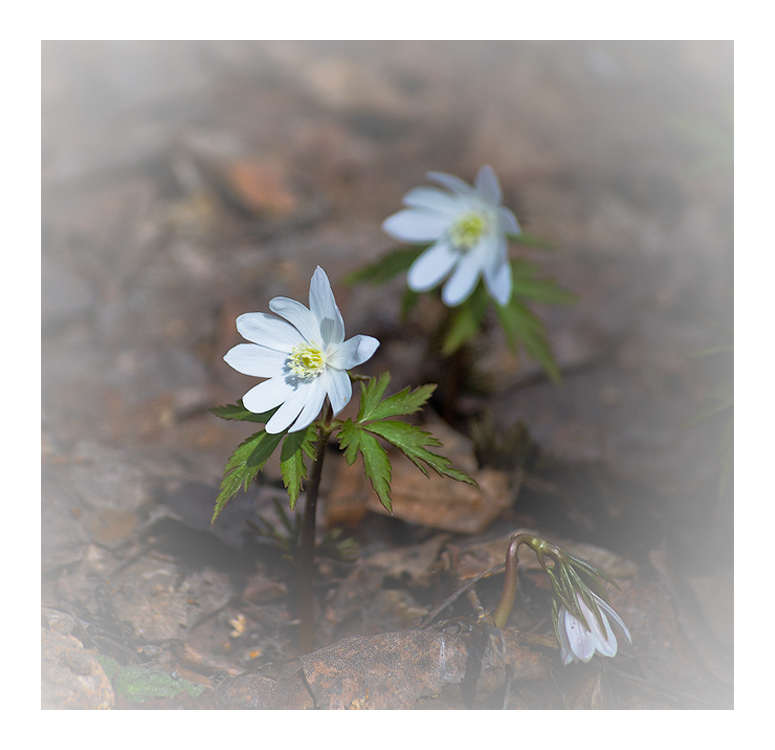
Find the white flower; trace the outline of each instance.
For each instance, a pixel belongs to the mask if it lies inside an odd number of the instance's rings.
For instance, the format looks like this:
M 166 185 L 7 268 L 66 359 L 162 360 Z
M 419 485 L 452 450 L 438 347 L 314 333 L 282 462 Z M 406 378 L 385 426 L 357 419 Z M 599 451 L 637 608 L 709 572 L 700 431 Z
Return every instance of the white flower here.
M 244 407 L 253 413 L 261 413 L 280 407 L 265 425 L 267 433 L 294 432 L 305 428 L 317 417 L 328 395 L 335 416 L 352 398 L 352 385 L 347 370 L 369 360 L 379 345 L 378 339 L 364 335 L 356 335 L 345 341 L 344 323 L 325 272 L 317 266 L 310 284 L 309 309 L 299 302 L 285 297 L 274 297 L 269 304 L 270 310 L 286 320 L 264 313 L 246 313 L 237 318 L 237 328 L 241 335 L 253 343 L 236 345 L 225 355 L 224 360 L 240 373 L 251 376 L 269 378 L 248 391 L 243 398 Z
M 576 595 L 579 606 L 589 627 L 589 629 L 563 605 L 558 614 L 557 632 L 559 637 L 562 664 L 567 665 L 572 661 L 589 662 L 597 650 L 602 656 L 612 657 L 616 655 L 618 648 L 618 643 L 609 621 L 609 617 L 631 644 L 632 640 L 629 631 L 620 617 L 606 602 L 592 592 L 592 596 L 600 609 L 601 618 L 605 627 L 601 628 L 600 623 L 595 614 L 582 598 L 581 594 L 577 592 Z
M 442 300 L 447 306 L 457 306 L 472 293 L 482 275 L 488 292 L 502 305 L 508 304 L 512 289 L 511 269 L 508 262 L 506 233 L 518 234 L 521 230 L 513 213 L 501 204 L 501 190 L 494 170 L 487 164 L 478 170 L 473 188 L 457 176 L 431 171 L 426 176 L 452 192 L 433 187 L 416 187 L 404 195 L 402 201 L 408 207 L 388 217 L 382 224 L 383 230 L 397 239 L 413 243 L 435 242 L 410 266 L 407 279 L 408 286 L 415 291 L 426 291 L 436 286 L 450 273 L 450 277 L 443 289 Z

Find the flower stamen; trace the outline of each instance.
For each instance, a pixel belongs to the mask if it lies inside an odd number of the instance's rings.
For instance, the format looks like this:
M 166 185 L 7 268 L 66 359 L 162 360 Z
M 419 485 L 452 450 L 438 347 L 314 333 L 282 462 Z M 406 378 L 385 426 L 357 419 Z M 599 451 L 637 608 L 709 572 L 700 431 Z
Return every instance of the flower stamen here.
M 325 367 L 325 357 L 321 349 L 317 346 L 313 344 L 300 344 L 294 347 L 288 360 L 287 364 L 292 373 L 304 378 L 313 378 L 320 374 Z
M 452 245 L 459 249 L 466 250 L 470 250 L 485 232 L 487 228 L 487 224 L 484 217 L 477 213 L 472 212 L 463 215 L 454 222 L 448 229 L 448 235 Z

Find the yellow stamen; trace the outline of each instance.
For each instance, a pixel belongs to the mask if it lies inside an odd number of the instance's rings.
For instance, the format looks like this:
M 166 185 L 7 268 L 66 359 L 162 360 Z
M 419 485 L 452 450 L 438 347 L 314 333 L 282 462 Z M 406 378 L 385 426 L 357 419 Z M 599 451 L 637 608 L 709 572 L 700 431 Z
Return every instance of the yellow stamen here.
M 476 243 L 484 232 L 486 231 L 487 225 L 484 218 L 480 215 L 476 213 L 469 213 L 462 216 L 453 223 L 448 231 L 449 238 L 454 246 L 461 249 L 470 250 Z
M 324 369 L 325 363 L 324 355 L 320 348 L 313 344 L 298 344 L 292 351 L 287 363 L 290 369 L 293 373 L 302 377 L 313 377 L 319 374 Z

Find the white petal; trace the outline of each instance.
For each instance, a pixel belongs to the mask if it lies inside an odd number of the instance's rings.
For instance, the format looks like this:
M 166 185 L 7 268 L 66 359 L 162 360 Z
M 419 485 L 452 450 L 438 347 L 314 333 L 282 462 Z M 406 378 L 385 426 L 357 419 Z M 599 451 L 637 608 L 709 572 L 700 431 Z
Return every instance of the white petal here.
M 438 183 L 457 194 L 463 196 L 472 196 L 474 192 L 471 186 L 459 177 L 450 174 L 439 172 L 429 172 L 425 174 L 427 178 Z
M 571 650 L 577 659 L 585 662 L 589 662 L 595 653 L 595 639 L 591 632 L 574 616 L 569 613 L 566 619 L 566 630 Z
M 560 612 L 558 618 L 558 628 L 560 647 L 560 654 L 563 665 L 569 665 L 575 658 L 575 656 L 571 650 L 567 632 L 566 631 L 566 622 L 568 615 L 568 611 L 563 607 Z
M 295 387 L 280 407 L 265 425 L 266 432 L 272 434 L 276 434 L 284 431 L 297 418 L 304 407 L 311 398 L 315 396 L 315 390 L 310 382 L 301 381 Z
M 499 206 L 498 214 L 499 218 L 499 221 L 502 231 L 514 234 L 520 234 L 521 230 L 519 226 L 516 218 L 512 211 L 506 207 L 502 206 Z
M 320 378 L 326 377 L 326 385 L 334 416 L 339 413 L 350 400 L 352 396 L 352 384 L 349 376 L 346 371 L 329 369 Z
M 295 327 L 307 342 L 321 344 L 320 328 L 317 317 L 300 302 L 286 297 L 275 297 L 270 301 L 269 306 L 272 311 L 284 318 Z
M 319 322 L 320 333 L 324 347 L 330 344 L 340 344 L 344 339 L 344 324 L 342 316 L 336 304 L 329 280 L 323 269 L 318 265 L 311 279 L 309 299 L 311 312 L 315 315 Z
M 460 253 L 452 249 L 445 240 L 440 240 L 425 251 L 416 259 L 408 271 L 407 282 L 410 289 L 420 292 L 428 290 L 436 286 L 449 272 L 460 258 Z
M 264 313 L 245 313 L 238 317 L 236 323 L 237 330 L 245 339 L 268 348 L 287 353 L 297 344 L 301 342 L 302 338 L 294 327 L 287 322 L 275 316 Z
M 270 410 L 276 407 L 285 401 L 293 392 L 293 387 L 286 382 L 284 378 L 272 378 L 261 383 L 250 389 L 245 395 L 242 400 L 245 408 L 254 413 L 259 414 Z
M 233 368 L 244 375 L 269 378 L 282 376 L 284 367 L 288 357 L 287 353 L 273 350 L 256 344 L 238 344 L 227 352 L 223 359 Z
M 437 213 L 432 213 L 419 209 L 410 208 L 398 212 L 388 217 L 382 224 L 382 229 L 389 234 L 397 239 L 409 242 L 423 242 L 435 240 L 445 232 L 450 222 L 447 218 Z
M 479 196 L 485 201 L 493 205 L 498 205 L 501 203 L 502 195 L 499 183 L 496 175 L 493 169 L 488 165 L 483 165 L 478 171 L 475 181 L 475 189 Z
M 632 643 L 631 635 L 626 625 L 618 614 L 610 605 L 593 593 L 599 605 L 613 620 L 615 625 L 619 627 L 622 633 L 627 639 L 629 643 Z
M 511 266 L 508 262 L 505 251 L 506 247 L 505 239 L 499 236 L 497 241 L 502 246 L 496 252 L 492 262 L 486 264 L 484 268 L 484 275 L 485 283 L 489 292 L 498 302 L 502 306 L 508 303 L 511 296 L 512 286 L 512 277 Z
M 431 212 L 440 214 L 448 218 L 451 223 L 460 210 L 460 204 L 454 197 L 443 191 L 433 187 L 422 186 L 413 188 L 403 196 L 402 201 L 405 205 L 421 208 Z
M 601 625 L 597 617 L 590 607 L 584 601 L 580 594 L 577 594 L 577 599 L 582 612 L 590 628 L 590 636 L 595 648 L 602 655 L 611 657 L 615 655 L 617 650 L 617 642 L 605 613 L 601 612 L 603 625 Z M 603 601 L 600 598 L 593 594 L 593 596 L 599 604 Z
M 307 396 L 307 402 L 298 417 L 289 430 L 289 432 L 294 432 L 299 431 L 307 427 L 320 414 L 326 395 L 325 381 L 322 376 L 312 381 L 309 386 L 310 390 Z
M 462 303 L 473 291 L 480 277 L 482 268 L 482 253 L 475 248 L 463 255 L 450 279 L 445 285 L 442 292 L 442 301 L 448 306 L 453 307 Z
M 337 350 L 328 357 L 328 362 L 329 366 L 338 370 L 348 370 L 370 359 L 378 347 L 379 342 L 375 337 L 359 334 L 352 337 L 339 346 Z

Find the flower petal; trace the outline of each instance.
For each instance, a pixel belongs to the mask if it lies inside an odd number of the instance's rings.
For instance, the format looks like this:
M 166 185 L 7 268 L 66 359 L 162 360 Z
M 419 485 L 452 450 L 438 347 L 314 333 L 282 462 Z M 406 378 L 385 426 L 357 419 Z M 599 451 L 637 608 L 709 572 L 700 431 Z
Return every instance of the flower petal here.
M 511 296 L 512 286 L 512 271 L 506 255 L 506 248 L 507 244 L 505 238 L 499 235 L 494 240 L 498 247 L 491 259 L 484 267 L 483 272 L 486 286 L 489 292 L 497 301 L 502 306 L 508 303 Z
M 420 186 L 412 189 L 403 196 L 402 201 L 405 205 L 419 208 L 445 216 L 451 222 L 460 211 L 460 205 L 453 195 L 434 187 Z
M 285 401 L 293 392 L 294 388 L 283 378 L 272 378 L 256 385 L 252 388 L 244 395 L 242 400 L 245 408 L 254 413 L 259 414 L 270 410 L 276 407 Z
M 462 303 L 471 293 L 475 287 L 480 277 L 482 269 L 483 254 L 479 246 L 464 254 L 449 280 L 445 285 L 442 292 L 442 301 L 448 306 L 453 307 Z
M 324 270 L 318 265 L 311 280 L 309 297 L 310 309 L 319 322 L 319 327 L 323 346 L 325 347 L 332 343 L 339 344 L 344 340 L 344 324 L 342 316 L 336 304 L 329 280 Z
M 352 337 L 339 346 L 338 349 L 329 356 L 328 361 L 329 366 L 338 370 L 346 371 L 370 359 L 378 347 L 380 342 L 375 338 L 367 335 L 358 334 Z
M 583 599 L 579 593 L 577 593 L 577 599 L 581 610 L 590 628 L 590 636 L 595 648 L 601 655 L 611 657 L 616 654 L 618 645 L 608 620 L 604 612 L 601 612 L 602 626 L 596 615 Z M 597 595 L 591 594 L 599 605 L 603 601 Z
M 244 313 L 237 318 L 236 325 L 238 332 L 247 340 L 271 349 L 287 353 L 297 344 L 301 342 L 302 338 L 297 329 L 284 320 L 272 315 L 264 313 Z
M 316 316 L 300 302 L 286 297 L 276 297 L 269 301 L 269 308 L 275 313 L 283 317 L 297 329 L 307 342 L 321 344 L 320 326 Z
M 426 175 L 427 178 L 440 184 L 458 195 L 468 197 L 472 196 L 474 192 L 471 186 L 459 177 L 447 173 L 439 172 L 427 172 Z
M 497 176 L 491 166 L 487 165 L 483 165 L 478 171 L 476 176 L 474 185 L 477 193 L 484 201 L 496 206 L 501 203 L 502 195 Z
M 510 209 L 504 206 L 499 206 L 498 211 L 499 223 L 502 231 L 514 234 L 520 234 L 521 230 L 518 224 L 516 217 Z
M 569 642 L 569 646 L 576 659 L 585 662 L 589 662 L 595 653 L 595 639 L 591 632 L 574 616 L 568 612 L 565 624 L 565 629 Z
M 326 396 L 325 382 L 322 375 L 310 383 L 309 390 L 306 403 L 298 417 L 289 430 L 289 432 L 296 432 L 305 428 L 311 424 L 321 412 Z
M 304 407 L 315 395 L 315 390 L 311 382 L 300 381 L 294 388 L 280 407 L 265 425 L 266 432 L 272 434 L 277 434 L 282 432 L 290 426 L 293 421 L 297 418 Z
M 618 627 L 629 643 L 633 643 L 630 632 L 621 618 L 618 614 L 610 605 L 600 598 L 593 594 L 594 595 L 599 607 L 609 616 L 613 619 L 614 625 Z
M 412 208 L 402 210 L 388 217 L 382 224 L 382 230 L 399 240 L 410 242 L 425 242 L 435 240 L 445 232 L 450 222 L 448 218 L 437 213 L 431 213 L 421 209 Z
M 270 378 L 282 376 L 284 367 L 288 357 L 287 353 L 273 350 L 257 344 L 243 344 L 237 345 L 228 351 L 223 360 L 240 373 L 254 377 L 263 377 Z
M 352 384 L 349 376 L 346 371 L 333 369 L 328 369 L 321 377 L 321 379 L 326 378 L 325 383 L 332 408 L 334 416 L 342 410 L 350 400 L 352 396 Z
M 558 616 L 558 626 L 557 631 L 559 636 L 560 652 L 561 658 L 563 665 L 568 665 L 575 659 L 575 655 L 571 649 L 567 631 L 567 626 L 566 621 L 569 614 L 567 609 L 563 607 Z
M 408 271 L 407 282 L 410 289 L 420 292 L 429 290 L 437 285 L 450 271 L 461 256 L 459 252 L 452 249 L 445 240 L 440 240 L 425 251 L 416 259 Z

